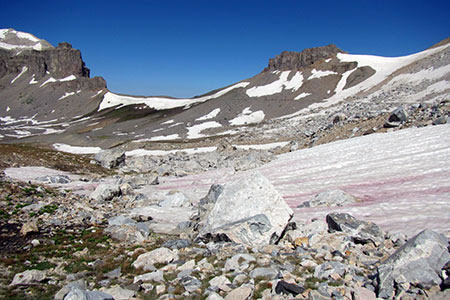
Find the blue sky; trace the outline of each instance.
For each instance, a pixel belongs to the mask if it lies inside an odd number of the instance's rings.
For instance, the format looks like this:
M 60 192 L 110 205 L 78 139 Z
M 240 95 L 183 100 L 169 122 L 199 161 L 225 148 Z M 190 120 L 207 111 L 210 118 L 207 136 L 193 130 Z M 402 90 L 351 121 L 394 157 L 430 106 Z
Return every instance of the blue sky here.
M 387 1 L 383 0 L 335 1 L 252 1 L 214 1 L 170 1 L 44 1 L 2 1 L 1 6 L 0 28 L 10 28 L 31 33 L 55 45 L 65 40 L 82 51 L 83 58 L 91 71 L 91 76 L 103 76 L 107 81 L 109 89 L 113 92 L 140 95 L 166 95 L 178 97 L 192 97 L 236 82 L 261 72 L 271 58 L 285 50 L 292 51 L 333 43 L 343 50 L 356 54 L 369 54 L 387 56 L 397 56 L 411 54 L 425 49 L 450 35 L 450 1 Z

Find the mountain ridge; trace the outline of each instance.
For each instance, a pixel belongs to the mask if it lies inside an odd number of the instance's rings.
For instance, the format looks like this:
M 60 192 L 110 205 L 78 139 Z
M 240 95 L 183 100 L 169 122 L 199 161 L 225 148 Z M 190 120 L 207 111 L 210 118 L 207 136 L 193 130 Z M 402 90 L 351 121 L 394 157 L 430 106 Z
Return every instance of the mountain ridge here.
M 126 144 L 130 147 L 135 147 L 135 140 L 146 140 L 151 144 L 158 142 L 195 144 L 200 141 L 208 143 L 222 136 L 238 140 L 242 135 L 249 139 L 266 135 L 259 132 L 263 128 L 280 123 L 279 119 L 290 120 L 315 109 L 325 112 L 328 107 L 344 104 L 353 99 L 364 101 L 364 97 L 374 98 L 378 90 L 386 89 L 390 92 L 398 86 L 409 85 L 418 80 L 431 87 L 429 91 L 414 91 L 414 95 L 420 92 L 423 101 L 430 101 L 430 96 L 437 93 L 439 100 L 448 94 L 449 43 L 447 39 L 424 51 L 408 56 L 393 58 L 348 54 L 334 45 L 306 49 L 300 52 L 285 51 L 269 60 L 268 65 L 261 73 L 233 84 L 192 98 L 178 98 L 155 96 L 141 96 L 121 95 L 109 91 L 102 77 L 89 78 L 89 71 L 82 59 L 80 51 L 73 49 L 69 43 L 61 43 L 55 48 L 41 50 L 27 49 L 21 51 L 0 49 L 0 95 L 7 100 L 0 104 L 0 121 L 3 125 L 0 133 L 2 142 L 27 141 L 40 141 L 43 133 L 48 144 L 63 142 L 76 145 L 100 145 L 107 147 Z M 390 108 L 395 101 L 384 99 L 383 105 Z M 422 66 L 412 73 L 408 71 L 414 63 Z M 286 139 L 296 137 L 293 132 L 286 135 Z M 395 105 L 401 105 L 406 98 Z M 381 104 L 369 103 L 375 107 Z M 398 81 L 400 77 L 405 83 Z M 332 108 L 338 111 L 342 108 Z

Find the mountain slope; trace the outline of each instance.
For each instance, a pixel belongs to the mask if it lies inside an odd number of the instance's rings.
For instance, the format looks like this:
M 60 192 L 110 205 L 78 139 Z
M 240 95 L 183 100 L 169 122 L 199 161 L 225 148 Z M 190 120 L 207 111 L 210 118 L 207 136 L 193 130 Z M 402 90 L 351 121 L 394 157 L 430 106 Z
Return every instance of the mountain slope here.
M 40 142 L 45 133 L 45 142 L 108 147 L 129 142 L 127 148 L 150 146 L 156 143 L 169 143 L 176 147 L 180 142 L 194 146 L 215 144 L 218 137 L 225 136 L 238 143 L 247 141 L 258 142 L 295 139 L 328 126 L 336 114 L 346 115 L 342 119 L 348 122 L 361 118 L 371 119 L 382 115 L 402 104 L 440 101 L 448 97 L 450 90 L 450 49 L 448 40 L 422 52 L 403 57 L 392 58 L 348 54 L 333 45 L 308 49 L 301 52 L 284 52 L 269 61 L 268 67 L 253 77 L 201 96 L 189 99 L 178 99 L 167 97 L 140 97 L 115 94 L 107 90 L 105 81 L 99 77 L 91 79 L 79 52 L 66 43 L 62 43 L 55 48 L 31 35 L 10 30 L 2 30 L 0 37 L 0 95 L 3 100 L 0 104 L 0 134 L 3 142 L 13 142 L 19 138 L 23 141 Z

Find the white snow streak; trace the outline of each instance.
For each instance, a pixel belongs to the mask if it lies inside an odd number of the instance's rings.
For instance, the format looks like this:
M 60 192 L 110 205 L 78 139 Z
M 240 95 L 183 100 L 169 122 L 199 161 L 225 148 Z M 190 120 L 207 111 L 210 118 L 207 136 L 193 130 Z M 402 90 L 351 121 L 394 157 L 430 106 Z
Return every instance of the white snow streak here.
M 216 117 L 220 112 L 220 108 L 217 108 L 215 109 L 206 115 L 198 118 L 194 120 L 197 121 L 201 121 L 211 119 Z
M 28 71 L 28 67 L 26 66 L 24 66 L 21 71 L 11 82 L 11 84 L 12 84 L 26 72 Z
M 241 125 L 254 124 L 259 123 L 264 120 L 265 115 L 263 111 L 261 110 L 253 112 L 249 109 L 251 108 L 249 106 L 242 111 L 243 112 L 233 119 L 229 121 L 230 125 L 234 126 Z
M 65 144 L 57 143 L 53 144 L 53 146 L 56 150 L 68 153 L 77 154 L 95 154 L 103 150 L 99 147 L 89 147 L 73 146 Z
M 205 137 L 205 135 L 200 133 L 202 132 L 202 131 L 207 129 L 214 128 L 222 127 L 223 126 L 219 123 L 214 121 L 208 121 L 210 122 L 205 122 L 200 124 L 194 125 L 190 127 L 187 128 L 188 131 L 187 136 L 188 139 L 194 139 L 198 138 Z
M 318 71 L 315 69 L 314 69 L 311 71 L 312 75 L 308 77 L 308 80 L 315 79 L 315 78 L 319 78 L 331 75 L 335 75 L 339 73 L 337 73 L 332 71 L 327 71 L 329 70 L 324 71 L 320 70 Z
M 299 100 L 308 96 L 312 94 L 311 93 L 307 93 L 303 92 L 302 93 L 295 97 L 294 100 Z
M 297 72 L 289 81 L 288 77 L 291 71 L 283 71 L 280 75 L 278 80 L 275 81 L 266 85 L 261 86 L 257 86 L 247 89 L 246 94 L 250 97 L 258 97 L 276 94 L 281 92 L 284 88 L 288 89 L 292 89 L 294 91 L 298 90 L 302 86 L 303 80 L 303 76 L 301 72 Z
M 118 106 L 118 107 L 126 105 L 144 104 L 151 108 L 158 110 L 162 110 L 175 108 L 179 107 L 188 106 L 197 103 L 201 103 L 224 95 L 234 89 L 239 88 L 243 88 L 247 86 L 250 82 L 241 82 L 227 88 L 221 90 L 211 95 L 201 97 L 189 99 L 177 99 L 157 97 L 141 97 L 125 96 L 119 95 L 109 92 L 105 94 L 103 100 L 99 106 L 99 111 L 110 107 Z

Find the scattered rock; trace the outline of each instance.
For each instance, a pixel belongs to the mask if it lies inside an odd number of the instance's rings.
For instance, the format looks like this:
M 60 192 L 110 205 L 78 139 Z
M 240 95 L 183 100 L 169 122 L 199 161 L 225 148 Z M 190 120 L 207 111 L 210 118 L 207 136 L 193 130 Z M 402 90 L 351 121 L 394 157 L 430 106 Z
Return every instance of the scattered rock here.
M 32 220 L 22 225 L 20 232 L 23 236 L 25 236 L 30 233 L 34 233 L 39 232 L 39 229 L 37 224 L 37 220 Z
M 358 202 L 356 198 L 352 196 L 341 190 L 335 189 L 337 190 L 331 190 L 322 192 L 314 196 L 314 198 L 299 205 L 298 208 L 305 207 L 320 207 L 324 206 L 329 207 L 333 207 L 337 206 L 340 207 L 345 205 L 345 204 Z
M 390 115 L 384 126 L 386 128 L 398 127 L 399 126 L 407 121 L 408 115 L 404 108 L 401 106 L 397 108 L 390 114 Z
M 275 292 L 278 294 L 283 294 L 297 296 L 298 294 L 302 294 L 305 290 L 304 288 L 300 286 L 295 284 L 289 283 L 283 280 L 279 280 L 275 288 Z
M 251 296 L 253 292 L 253 290 L 251 286 L 247 285 L 243 285 L 231 291 L 225 298 L 225 300 L 242 300 L 249 299 Z
M 69 293 L 64 297 L 64 300 L 114 300 L 113 296 L 110 295 L 106 293 L 99 291 L 93 291 L 85 290 L 75 286 L 71 286 Z
M 397 287 L 402 283 L 406 283 L 415 286 L 427 289 L 440 284 L 442 280 L 439 276 L 443 267 L 450 259 L 450 255 L 448 249 L 448 239 L 443 235 L 430 230 L 424 230 L 412 238 L 394 253 L 379 266 L 377 270 L 377 283 L 378 297 L 385 298 L 389 298 L 394 296 Z
M 157 204 L 162 207 L 187 207 L 191 206 L 191 202 L 187 196 L 180 192 L 173 192 L 175 193 L 170 193 L 165 196 L 164 200 L 161 201 Z
M 111 200 L 115 197 L 120 196 L 121 192 L 120 188 L 118 185 L 110 184 L 99 184 L 95 190 L 95 191 L 91 193 L 90 197 L 97 201 L 107 201 Z
M 375 244 L 378 244 L 384 241 L 384 234 L 380 228 L 376 224 L 369 222 L 358 220 L 349 214 L 345 213 L 331 213 L 326 216 L 326 220 L 330 231 L 343 231 L 351 236 L 355 243 L 360 243 L 365 244 L 371 242 Z
M 112 296 L 114 300 L 128 300 L 133 297 L 135 296 L 135 292 L 131 290 L 125 289 L 117 285 L 116 285 L 109 288 L 102 289 L 101 291 Z
M 103 167 L 106 168 L 111 169 L 119 167 L 125 164 L 125 153 L 123 150 L 117 149 L 106 149 L 108 150 L 103 150 L 98 153 L 94 156 L 94 160 Z
M 15 275 L 12 282 L 11 282 L 10 286 L 19 285 L 28 285 L 44 281 L 47 277 L 46 278 L 46 274 L 44 271 L 36 270 L 26 270 L 25 272 L 19 273 Z
M 178 259 L 177 250 L 171 250 L 167 248 L 161 247 L 146 253 L 139 255 L 134 263 L 132 264 L 134 268 L 141 268 L 145 269 L 157 263 L 163 263 L 165 264 L 173 261 L 174 260 Z
M 47 176 L 36 178 L 37 181 L 40 181 L 51 184 L 67 184 L 71 182 L 70 178 L 68 176 L 64 175 L 50 175 L 48 176 Z

